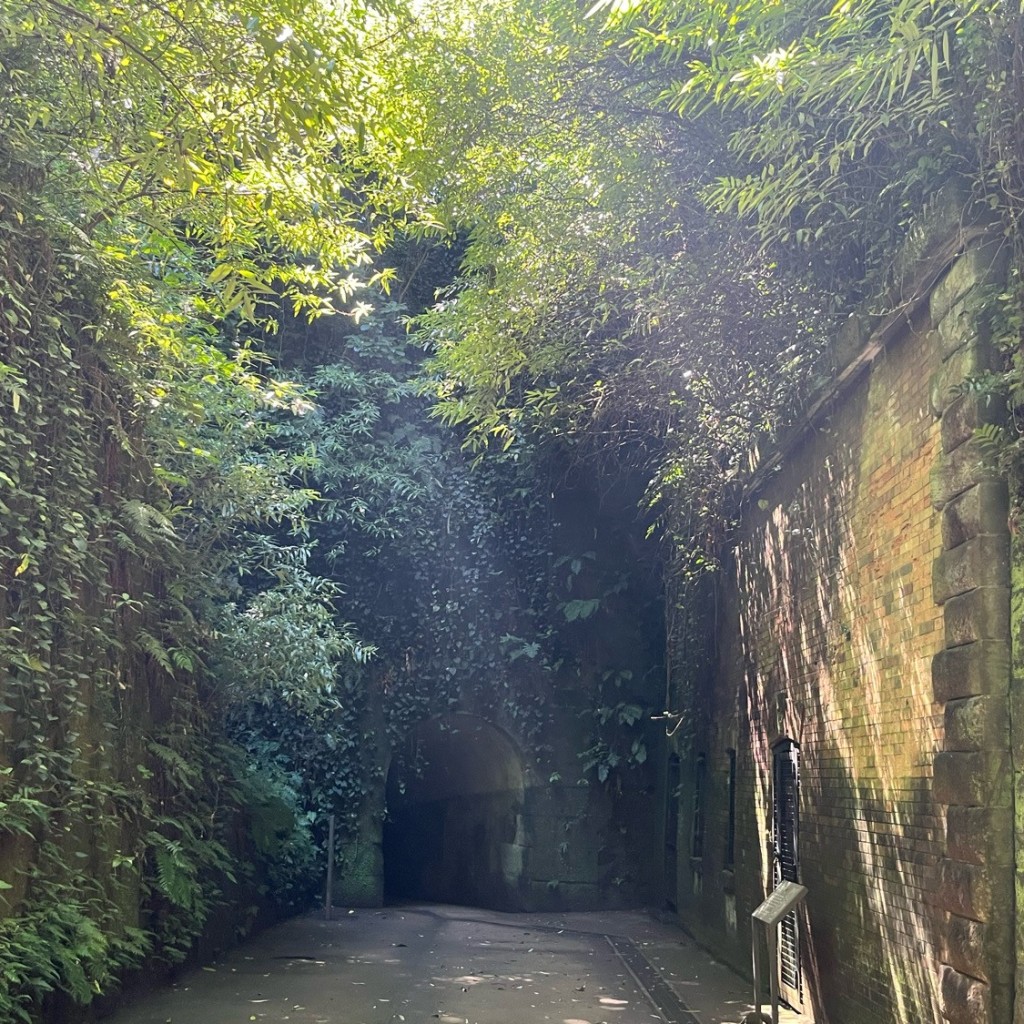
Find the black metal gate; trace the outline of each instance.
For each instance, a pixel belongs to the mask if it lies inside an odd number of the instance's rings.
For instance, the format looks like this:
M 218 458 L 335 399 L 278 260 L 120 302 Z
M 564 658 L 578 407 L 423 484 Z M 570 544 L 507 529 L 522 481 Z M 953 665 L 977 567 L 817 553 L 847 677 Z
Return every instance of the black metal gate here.
M 798 834 L 799 830 L 799 747 L 791 740 L 785 739 L 773 747 L 773 838 L 775 858 L 774 879 L 776 885 L 781 881 L 799 882 Z M 783 918 L 779 946 L 780 980 L 788 1000 L 799 1004 L 802 1000 L 802 982 L 800 964 L 798 919 L 795 911 Z

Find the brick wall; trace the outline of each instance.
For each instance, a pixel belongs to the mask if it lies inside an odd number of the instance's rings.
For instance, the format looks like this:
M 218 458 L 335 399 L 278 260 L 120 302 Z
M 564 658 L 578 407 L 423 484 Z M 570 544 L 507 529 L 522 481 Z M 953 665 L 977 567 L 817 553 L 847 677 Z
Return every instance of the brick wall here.
M 772 885 L 772 747 L 784 737 L 800 745 L 799 879 L 810 891 L 799 923 L 803 989 L 789 994 L 822 1024 L 928 1021 L 972 1022 L 1009 1020 L 1010 917 L 1008 792 L 997 778 L 1006 758 L 1006 660 L 1003 625 L 1008 616 L 1005 490 L 974 448 L 971 431 L 984 417 L 977 400 L 951 387 L 984 364 L 983 346 L 963 314 L 964 298 L 983 278 L 974 252 L 951 268 L 909 324 L 892 333 L 857 377 L 829 403 L 752 495 L 722 580 L 716 665 L 696 695 L 694 736 L 683 756 L 692 771 L 683 784 L 677 908 L 684 923 L 717 952 L 746 967 L 750 956 L 749 914 Z M 702 754 L 707 768 L 700 798 L 705 832 L 700 859 L 690 858 L 694 808 L 693 766 Z M 730 749 L 736 752 L 734 865 L 727 865 Z

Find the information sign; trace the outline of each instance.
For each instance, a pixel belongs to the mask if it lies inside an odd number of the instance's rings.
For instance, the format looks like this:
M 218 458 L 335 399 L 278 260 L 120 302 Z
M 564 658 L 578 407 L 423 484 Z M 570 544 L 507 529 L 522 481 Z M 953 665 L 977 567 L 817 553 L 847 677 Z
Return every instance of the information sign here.
M 774 890 L 752 913 L 752 917 L 769 926 L 777 925 L 804 897 L 808 891 L 806 887 L 797 883 L 789 881 L 781 881 Z

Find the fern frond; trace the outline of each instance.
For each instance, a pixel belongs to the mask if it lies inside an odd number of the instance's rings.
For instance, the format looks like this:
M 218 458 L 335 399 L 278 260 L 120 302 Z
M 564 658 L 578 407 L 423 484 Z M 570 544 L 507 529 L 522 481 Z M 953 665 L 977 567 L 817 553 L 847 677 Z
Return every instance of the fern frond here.
M 194 778 L 196 774 L 196 768 L 180 754 L 170 747 L 155 740 L 150 740 L 147 745 L 150 752 L 166 765 L 178 779 Z
M 145 653 L 150 655 L 168 674 L 173 674 L 174 668 L 170 652 L 159 640 L 146 630 L 140 630 L 136 639 L 138 645 Z
M 177 540 L 177 534 L 173 524 L 169 518 L 153 506 L 136 498 L 122 503 L 122 512 L 127 526 L 131 528 L 138 538 L 150 541 L 158 541 Z
M 195 867 L 184 858 L 179 844 L 170 840 L 164 840 L 162 844 L 155 849 L 154 856 L 157 872 L 157 881 L 159 889 L 174 905 L 189 911 L 195 907 L 196 893 Z

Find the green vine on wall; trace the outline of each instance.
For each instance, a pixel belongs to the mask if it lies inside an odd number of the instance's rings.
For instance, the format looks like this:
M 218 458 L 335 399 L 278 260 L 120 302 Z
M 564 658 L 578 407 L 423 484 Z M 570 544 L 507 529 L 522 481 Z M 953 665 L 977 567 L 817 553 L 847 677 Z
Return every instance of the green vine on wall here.
M 287 483 L 280 460 L 268 454 L 252 424 L 287 388 L 267 398 L 267 385 L 244 360 L 234 361 L 207 343 L 216 334 L 201 313 L 179 324 L 180 297 L 167 297 L 168 334 L 181 342 L 169 350 L 139 344 L 131 325 L 146 295 L 156 308 L 167 282 L 140 277 L 130 308 L 117 301 L 119 285 L 41 193 L 38 168 L 2 151 L 0 254 L 5 286 L 0 304 L 0 373 L 4 387 L 0 420 L 0 657 L 6 668 L 0 711 L 0 1018 L 32 1021 L 48 996 L 88 1002 L 145 959 L 177 961 L 185 957 L 228 886 L 241 885 L 254 864 L 271 859 L 240 832 L 251 796 L 236 782 L 241 765 L 209 713 L 216 706 L 203 661 L 232 570 L 254 563 L 238 544 L 260 522 L 294 521 L 310 496 Z M 272 551 L 261 562 L 267 572 L 279 557 Z

